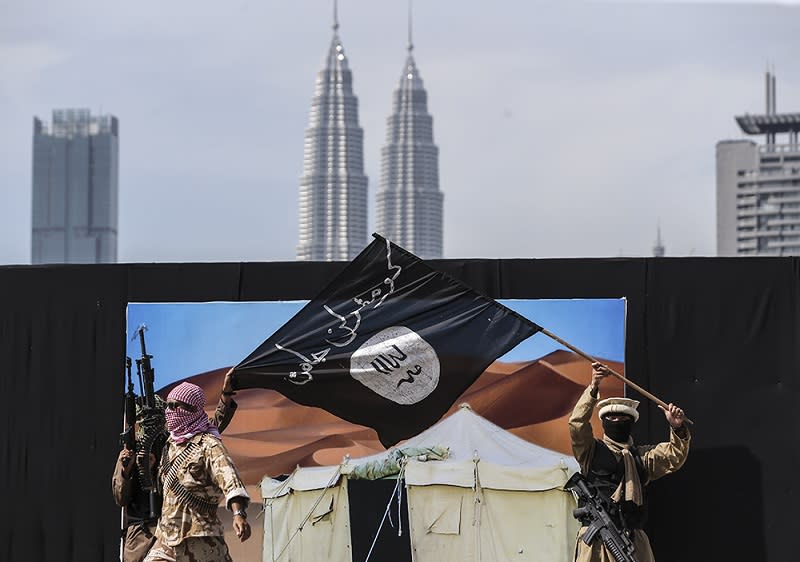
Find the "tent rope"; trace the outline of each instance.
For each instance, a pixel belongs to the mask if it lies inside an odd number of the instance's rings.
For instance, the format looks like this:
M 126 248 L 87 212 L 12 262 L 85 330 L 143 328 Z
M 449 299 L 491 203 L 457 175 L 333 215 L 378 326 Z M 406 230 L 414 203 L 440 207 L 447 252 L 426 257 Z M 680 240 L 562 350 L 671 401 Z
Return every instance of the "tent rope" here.
M 398 497 L 398 513 L 399 527 L 398 536 L 402 535 L 402 530 L 401 507 L 400 509 L 402 492 L 401 494 L 400 487 L 403 480 L 407 458 L 403 457 L 400 461 L 400 470 L 398 474 L 397 481 L 390 497 L 369 551 L 364 562 L 368 562 L 372 554 L 385 521 L 389 514 L 392 502 L 397 494 Z
M 279 559 L 290 545 L 292 541 L 303 528 L 329 489 L 337 482 L 342 470 L 342 465 L 339 465 L 336 471 L 327 484 L 320 495 L 303 520 L 293 533 L 279 553 L 277 557 L 273 557 L 273 562 Z
M 477 450 L 473 450 L 473 527 L 474 535 L 475 553 L 478 562 L 482 562 L 481 529 L 481 523 L 482 501 L 483 493 L 480 481 L 479 467 L 480 457 Z
M 398 489 L 397 498 L 397 505 L 398 527 L 398 537 L 402 536 L 403 529 L 402 528 L 402 491 Z

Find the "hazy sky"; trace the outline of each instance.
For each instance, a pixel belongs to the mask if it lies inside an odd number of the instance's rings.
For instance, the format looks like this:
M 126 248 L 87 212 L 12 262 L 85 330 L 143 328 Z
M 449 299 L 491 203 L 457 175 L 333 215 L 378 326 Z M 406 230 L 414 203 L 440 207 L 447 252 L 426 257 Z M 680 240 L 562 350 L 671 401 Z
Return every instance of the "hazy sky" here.
M 416 1 L 414 7 L 414 54 L 428 93 L 440 158 L 441 189 L 444 193 L 444 257 L 557 257 L 650 255 L 659 222 L 669 256 L 715 254 L 715 145 L 718 140 L 742 137 L 732 116 L 764 111 L 764 72 L 768 63 L 776 70 L 778 112 L 800 112 L 800 6 L 797 1 L 778 4 L 628 2 L 624 3 L 443 0 Z M 331 1 L 324 0 L 210 2 L 206 0 L 122 3 L 93 0 L 0 0 L 0 264 L 30 262 L 31 152 L 33 115 L 49 120 L 53 108 L 84 107 L 120 118 L 119 261 L 266 261 L 295 259 L 298 187 L 303 158 L 303 137 L 315 79 L 331 40 Z M 406 1 L 340 0 L 340 34 L 353 71 L 365 141 L 366 172 L 369 177 L 370 225 L 374 223 L 374 197 L 380 182 L 380 154 L 393 91 L 400 78 L 406 54 Z

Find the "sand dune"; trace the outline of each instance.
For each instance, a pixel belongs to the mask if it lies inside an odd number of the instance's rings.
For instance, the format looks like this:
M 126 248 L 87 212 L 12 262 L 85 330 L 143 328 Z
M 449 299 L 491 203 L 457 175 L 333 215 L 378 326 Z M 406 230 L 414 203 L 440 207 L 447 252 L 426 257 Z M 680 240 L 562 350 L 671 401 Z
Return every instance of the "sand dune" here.
M 291 472 L 296 465 L 311 466 L 339 463 L 346 453 L 355 458 L 384 451 L 374 430 L 345 421 L 321 409 L 296 404 L 274 391 L 262 388 L 237 392 L 238 411 L 222 438 L 238 466 L 246 484 L 255 485 L 266 475 L 274 476 Z M 475 411 L 496 424 L 533 443 L 571 455 L 567 423 L 569 413 L 591 377 L 591 366 L 587 361 L 568 351 L 556 351 L 534 361 L 513 363 L 495 362 L 463 393 L 446 415 L 455 411 L 461 402 L 468 402 Z M 204 388 L 209 404 L 208 413 L 212 415 L 220 393 L 226 367 L 193 376 L 186 379 Z M 622 383 L 611 376 L 604 382 L 603 395 L 608 396 L 623 394 Z M 623 368 L 621 363 L 608 361 L 609 365 L 620 373 Z M 165 396 L 174 384 L 159 392 Z

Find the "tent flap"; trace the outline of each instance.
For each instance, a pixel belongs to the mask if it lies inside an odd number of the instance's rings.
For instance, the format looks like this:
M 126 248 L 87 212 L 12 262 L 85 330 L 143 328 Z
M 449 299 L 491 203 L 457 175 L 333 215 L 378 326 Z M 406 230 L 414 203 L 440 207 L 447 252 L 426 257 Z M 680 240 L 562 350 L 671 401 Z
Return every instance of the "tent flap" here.
M 544 491 L 563 487 L 569 477 L 574 471 L 565 464 L 552 467 L 509 467 L 482 462 L 477 464 L 481 487 L 486 489 L 503 490 L 534 491 Z
M 474 481 L 474 465 L 473 461 L 429 463 L 410 460 L 406 467 L 405 477 L 407 485 L 425 486 L 435 484 L 448 484 L 461 487 L 472 488 Z
M 572 559 L 573 547 L 579 524 L 571 515 L 575 504 L 571 494 L 558 490 L 535 492 L 482 489 L 478 491 L 446 485 L 409 486 L 408 491 L 411 536 L 414 562 L 462 562 L 466 560 L 567 562 Z
M 349 524 L 349 504 L 346 479 L 339 479 L 339 483 L 330 488 L 306 491 L 295 490 L 291 493 L 267 501 L 265 511 L 263 557 L 264 562 L 278 561 L 283 562 L 306 560 L 311 561 L 324 560 L 328 562 L 352 562 L 352 549 Z
M 278 481 L 266 476 L 262 479 L 261 484 L 262 497 L 266 499 L 287 493 L 292 490 L 297 491 L 301 491 L 318 490 L 327 487 L 335 486 L 339 481 L 341 477 L 340 467 L 338 466 L 316 467 L 303 468 L 296 470 L 284 481 Z
M 446 534 L 456 535 L 460 533 L 461 527 L 462 505 L 462 497 L 460 493 L 452 493 L 451 489 L 440 487 L 434 487 L 426 494 L 424 502 L 419 502 L 425 533 Z
M 490 462 L 478 461 L 477 466 L 478 479 L 482 488 L 501 490 L 540 491 L 561 488 L 574 471 L 574 467 L 564 464 L 553 466 L 534 467 L 528 466 L 516 466 L 512 467 L 499 465 Z M 420 486 L 437 485 L 447 485 L 470 488 L 475 487 L 475 474 L 476 464 L 472 461 L 432 463 L 425 463 L 411 460 L 406 467 L 406 481 L 408 485 Z

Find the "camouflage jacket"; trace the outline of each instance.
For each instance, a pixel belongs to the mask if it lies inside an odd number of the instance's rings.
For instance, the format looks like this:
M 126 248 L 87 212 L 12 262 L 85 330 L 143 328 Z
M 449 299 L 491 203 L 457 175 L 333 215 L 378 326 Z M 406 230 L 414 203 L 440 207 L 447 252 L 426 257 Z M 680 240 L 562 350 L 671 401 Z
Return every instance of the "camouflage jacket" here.
M 134 469 L 130 477 L 123 475 L 121 462 L 117 460 L 112 477 L 112 492 L 115 502 L 119 506 L 129 508 L 128 516 L 134 519 L 146 518 L 146 514 L 149 510 L 149 498 L 144 501 L 136 469 Z M 221 433 L 225 430 L 231 421 L 238 407 L 237 403 L 232 399 L 226 404 L 220 396 L 212 421 Z M 158 502 L 160 503 L 160 496 Z
M 239 497 L 243 504 L 248 504 L 249 498 L 236 468 L 227 450 L 219 439 L 208 433 L 200 433 L 181 445 L 170 440 L 162 455 L 158 481 L 163 493 L 162 511 L 156 534 L 163 543 L 169 546 L 177 546 L 187 537 L 210 536 L 223 536 L 223 527 L 217 515 L 217 507 L 223 500 L 226 507 L 232 499 Z

